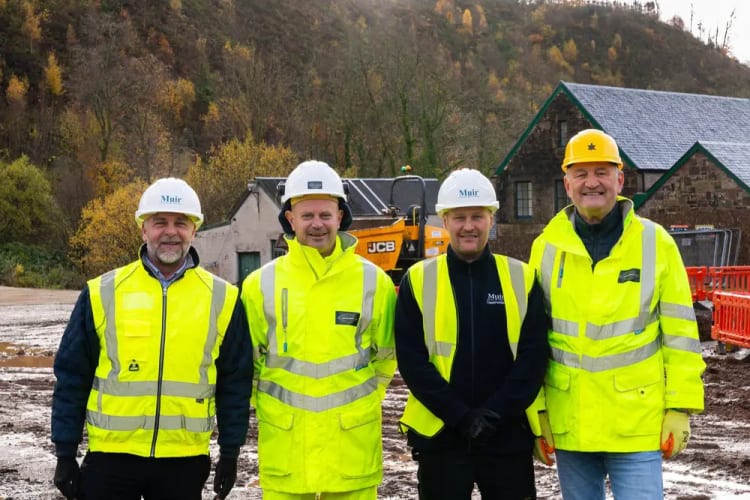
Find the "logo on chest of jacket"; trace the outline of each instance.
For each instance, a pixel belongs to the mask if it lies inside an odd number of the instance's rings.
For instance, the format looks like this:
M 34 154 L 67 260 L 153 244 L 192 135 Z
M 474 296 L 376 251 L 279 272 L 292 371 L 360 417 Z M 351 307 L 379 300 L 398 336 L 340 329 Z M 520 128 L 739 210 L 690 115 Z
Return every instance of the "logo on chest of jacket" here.
M 335 316 L 335 321 L 337 325 L 344 325 L 355 326 L 358 324 L 360 313 L 358 312 L 336 311 Z
M 139 371 L 140 368 L 138 362 L 135 360 L 131 360 L 128 367 L 128 371 L 133 372 L 135 372 Z
M 622 270 L 619 274 L 618 279 L 618 283 L 632 282 L 636 282 L 636 283 L 640 282 L 640 269 L 634 268 L 635 269 Z
M 486 304 L 489 305 L 500 305 L 504 304 L 504 298 L 502 294 L 498 293 L 488 293 L 487 298 Z

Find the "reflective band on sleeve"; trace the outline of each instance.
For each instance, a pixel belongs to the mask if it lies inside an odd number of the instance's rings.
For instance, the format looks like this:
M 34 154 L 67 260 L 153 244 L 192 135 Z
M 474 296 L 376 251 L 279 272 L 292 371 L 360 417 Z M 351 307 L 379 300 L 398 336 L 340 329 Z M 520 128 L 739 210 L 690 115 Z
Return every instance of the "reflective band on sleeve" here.
M 328 410 L 342 406 L 368 396 L 374 392 L 377 388 L 377 378 L 373 376 L 361 384 L 342 391 L 318 397 L 312 396 L 291 391 L 276 383 L 261 379 L 258 383 L 258 391 L 266 394 L 285 403 L 290 406 L 303 410 L 314 412 L 319 412 Z
M 700 340 L 698 339 L 666 334 L 663 334 L 663 339 L 664 347 L 677 350 L 680 350 L 692 353 L 700 354 L 701 352 Z
M 667 316 L 672 318 L 693 321 L 697 320 L 696 319 L 694 307 L 685 305 L 672 303 L 660 302 L 660 316 Z

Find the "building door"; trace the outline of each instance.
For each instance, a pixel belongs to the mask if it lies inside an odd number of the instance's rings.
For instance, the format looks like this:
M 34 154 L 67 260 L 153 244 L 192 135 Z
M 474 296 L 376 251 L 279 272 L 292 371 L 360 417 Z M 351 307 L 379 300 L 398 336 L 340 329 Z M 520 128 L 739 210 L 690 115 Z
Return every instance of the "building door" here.
M 238 284 L 241 284 L 244 279 L 253 271 L 260 267 L 260 252 L 238 252 L 238 266 L 239 274 L 238 279 Z

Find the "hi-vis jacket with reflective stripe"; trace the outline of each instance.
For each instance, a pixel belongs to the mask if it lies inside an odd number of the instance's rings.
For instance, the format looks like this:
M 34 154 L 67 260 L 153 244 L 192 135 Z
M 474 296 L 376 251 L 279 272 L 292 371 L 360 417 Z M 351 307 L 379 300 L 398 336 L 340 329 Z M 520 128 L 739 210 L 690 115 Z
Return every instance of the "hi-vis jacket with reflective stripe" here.
M 457 346 L 458 326 L 456 307 L 448 269 L 448 254 L 415 263 L 408 271 L 408 277 L 414 297 L 422 314 L 424 338 L 430 360 L 444 380 L 449 381 Z M 534 283 L 534 271 L 523 262 L 501 255 L 493 255 L 504 297 L 507 334 L 512 354 L 516 358 L 522 323 L 526 315 L 528 295 Z M 445 424 L 443 420 L 434 414 L 410 391 L 405 410 L 400 422 L 401 431 L 405 432 L 410 429 L 422 436 L 432 437 L 442 430 Z M 538 412 L 544 409 L 543 393 L 540 392 L 533 404 L 526 411 L 531 430 L 536 435 L 541 435 Z
M 556 448 L 563 450 L 621 452 L 654 451 L 659 450 L 661 425 L 665 408 L 680 408 L 698 412 L 703 410 L 703 387 L 701 378 L 704 368 L 688 279 L 677 246 L 669 234 L 658 224 L 635 215 L 631 200 L 619 196 L 617 205 L 623 213 L 623 233 L 609 255 L 595 265 L 574 229 L 574 207 L 569 206 L 554 217 L 533 244 L 530 260 L 544 289 L 552 320 L 550 339 L 552 355 L 545 380 L 546 402 Z
M 257 386 L 252 397 L 259 423 L 259 452 L 260 484 L 263 489 L 296 493 L 349 491 L 377 485 L 382 478 L 381 403 L 396 367 L 393 334 L 394 284 L 383 270 L 354 253 L 357 239 L 341 231 L 335 252 L 324 260 L 315 248 L 303 246 L 294 238 L 287 238 L 289 253 L 272 261 L 249 275 L 243 283 L 241 297 L 247 312 L 253 341 Z
M 209 438 L 214 427 L 216 376 L 215 363 L 237 299 L 238 289 L 198 267 L 189 269 L 166 289 L 145 268 L 139 260 L 91 280 L 88 284 L 94 323 L 100 346 L 100 356 L 86 410 L 87 429 L 90 451 L 126 453 L 147 457 L 175 457 L 208 454 Z

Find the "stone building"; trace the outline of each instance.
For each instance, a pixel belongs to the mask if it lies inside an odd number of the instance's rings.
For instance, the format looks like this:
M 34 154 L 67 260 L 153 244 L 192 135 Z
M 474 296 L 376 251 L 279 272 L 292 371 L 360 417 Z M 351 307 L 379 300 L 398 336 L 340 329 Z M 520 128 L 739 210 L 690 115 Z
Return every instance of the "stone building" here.
M 624 164 L 625 182 L 622 194 L 633 199 L 638 214 L 650 218 L 668 228 L 679 228 L 689 231 L 691 238 L 676 238 L 688 265 L 705 264 L 711 248 L 731 248 L 733 253 L 724 264 L 750 264 L 750 109 L 750 99 L 611 87 L 561 82 L 551 94 L 498 167 L 496 173 L 496 187 L 500 204 L 497 219 L 497 239 L 493 241 L 493 249 L 522 259 L 527 259 L 531 243 L 551 217 L 570 202 L 565 192 L 560 167 L 568 138 L 584 128 L 596 128 L 605 131 L 617 141 Z M 689 263 L 690 247 L 698 245 L 705 247 L 704 255 Z

